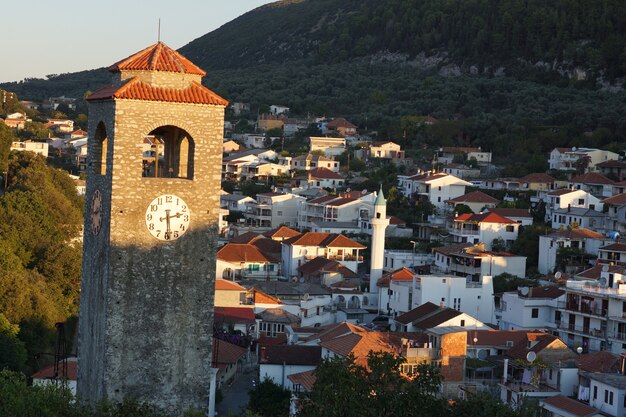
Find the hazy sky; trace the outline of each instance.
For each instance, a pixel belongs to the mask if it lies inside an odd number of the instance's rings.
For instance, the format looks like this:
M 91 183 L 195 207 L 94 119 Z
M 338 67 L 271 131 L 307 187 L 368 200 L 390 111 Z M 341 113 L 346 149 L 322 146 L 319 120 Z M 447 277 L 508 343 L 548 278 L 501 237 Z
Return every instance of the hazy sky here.
M 30 0 L 26 1 L 8 1 L 1 6 L 2 47 L 0 51 L 0 82 L 16 81 L 29 77 L 44 77 L 49 74 L 65 73 L 107 66 L 136 52 L 156 42 L 157 38 L 158 19 L 161 18 L 161 41 L 176 49 L 232 20 L 248 11 L 274 0 L 103 0 Z

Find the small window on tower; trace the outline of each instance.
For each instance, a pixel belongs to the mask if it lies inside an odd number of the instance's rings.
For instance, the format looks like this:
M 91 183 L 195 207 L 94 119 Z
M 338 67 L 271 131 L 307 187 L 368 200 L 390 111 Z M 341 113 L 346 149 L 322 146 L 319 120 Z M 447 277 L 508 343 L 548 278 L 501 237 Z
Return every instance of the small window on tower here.
M 95 134 L 91 164 L 96 175 L 106 175 L 107 152 L 108 142 L 108 138 L 107 134 L 106 129 L 103 122 L 100 122 L 97 127 Z
M 381 213 L 379 212 L 376 213 L 376 218 L 379 219 L 381 218 Z

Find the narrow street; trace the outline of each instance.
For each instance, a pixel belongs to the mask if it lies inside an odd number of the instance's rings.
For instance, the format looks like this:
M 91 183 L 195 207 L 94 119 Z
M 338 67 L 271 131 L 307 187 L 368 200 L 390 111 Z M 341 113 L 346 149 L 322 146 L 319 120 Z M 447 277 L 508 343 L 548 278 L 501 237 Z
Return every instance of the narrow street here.
M 258 366 L 256 360 L 256 355 L 251 355 L 251 364 L 244 365 L 243 372 L 237 375 L 234 382 L 229 387 L 226 383 L 221 389 L 223 396 L 222 401 L 216 405 L 216 411 L 218 416 L 238 416 L 243 415 L 249 398 L 248 391 L 253 388 L 253 381 L 258 382 Z

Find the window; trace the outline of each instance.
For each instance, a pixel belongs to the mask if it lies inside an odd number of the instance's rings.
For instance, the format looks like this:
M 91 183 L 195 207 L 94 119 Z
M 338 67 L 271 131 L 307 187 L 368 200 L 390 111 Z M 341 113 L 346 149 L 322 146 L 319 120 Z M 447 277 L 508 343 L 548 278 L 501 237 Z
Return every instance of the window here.
M 283 214 L 283 212 L 281 211 L 277 211 L 277 216 L 282 216 Z
M 460 322 L 460 326 L 463 327 L 465 326 L 465 320 L 461 320 Z
M 599 387 L 595 386 L 593 388 L 593 399 L 596 400 L 597 398 L 597 393 L 598 389 L 597 388 Z
M 610 391 L 609 394 L 609 405 L 613 405 L 614 395 L 613 391 Z
M 584 199 L 578 199 L 578 204 L 580 205 L 584 205 Z
M 607 403 L 608 403 L 608 397 L 609 391 L 605 389 L 604 392 L 604 402 Z
M 534 318 L 538 318 L 539 314 L 539 309 L 537 308 L 532 308 L 531 313 L 531 317 Z
M 441 202 L 441 198 L 439 195 L 438 200 L 438 202 Z
M 508 226 L 506 226 L 506 232 L 514 232 L 514 226 L 510 225 Z
M 106 175 L 107 150 L 108 144 L 108 139 L 105 126 L 103 122 L 100 122 L 96 129 L 95 136 L 95 140 L 93 146 L 93 154 L 91 164 L 96 175 Z

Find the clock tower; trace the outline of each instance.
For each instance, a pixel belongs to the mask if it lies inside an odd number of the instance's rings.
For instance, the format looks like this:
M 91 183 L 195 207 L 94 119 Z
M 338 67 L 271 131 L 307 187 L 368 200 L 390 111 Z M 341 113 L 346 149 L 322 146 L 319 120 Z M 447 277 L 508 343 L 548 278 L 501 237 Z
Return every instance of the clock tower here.
M 116 401 L 129 398 L 154 404 L 174 414 L 181 414 L 188 408 L 206 409 L 210 387 L 214 285 L 218 228 L 220 176 L 225 100 L 203 86 L 200 80 L 206 73 L 174 50 L 159 42 L 111 66 L 112 84 L 89 95 L 89 157 L 88 161 L 78 351 L 78 393 L 85 401 L 93 403 L 105 399 Z

